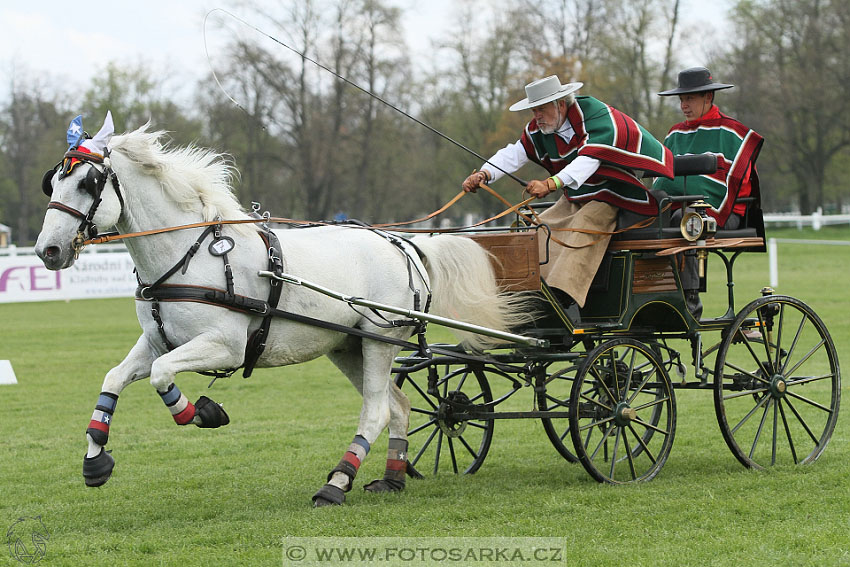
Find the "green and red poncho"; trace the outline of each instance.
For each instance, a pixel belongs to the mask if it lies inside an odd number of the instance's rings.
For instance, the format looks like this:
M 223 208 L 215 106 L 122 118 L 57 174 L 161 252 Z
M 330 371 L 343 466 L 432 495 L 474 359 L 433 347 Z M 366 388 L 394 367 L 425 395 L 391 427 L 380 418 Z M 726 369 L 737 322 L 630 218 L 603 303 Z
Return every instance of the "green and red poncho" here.
M 601 201 L 642 214 L 653 215 L 657 213 L 657 204 L 636 173 L 641 171 L 653 176 L 673 177 L 673 155 L 669 150 L 632 118 L 599 100 L 589 96 L 575 96 L 575 103 L 567 108 L 567 118 L 576 134 L 567 142 L 555 134 L 544 134 L 538 129 L 535 119 L 528 123 L 522 136 L 521 142 L 529 159 L 545 168 L 553 176 L 580 155 L 598 159 L 602 164 L 585 183 L 576 189 L 565 187 L 565 195 L 570 202 Z
M 736 203 L 737 199 L 751 196 L 758 197 L 759 185 L 755 164 L 764 140 L 759 134 L 732 118 L 720 112 L 715 105 L 707 113 L 697 120 L 684 122 L 673 125 L 663 143 L 676 155 L 695 154 L 710 152 L 718 154 L 718 168 L 715 174 L 655 180 L 653 188 L 663 190 L 671 195 L 704 195 L 712 208 L 707 212 L 715 218 L 720 226 L 724 226 L 731 213 L 742 215 L 746 212 L 746 203 Z

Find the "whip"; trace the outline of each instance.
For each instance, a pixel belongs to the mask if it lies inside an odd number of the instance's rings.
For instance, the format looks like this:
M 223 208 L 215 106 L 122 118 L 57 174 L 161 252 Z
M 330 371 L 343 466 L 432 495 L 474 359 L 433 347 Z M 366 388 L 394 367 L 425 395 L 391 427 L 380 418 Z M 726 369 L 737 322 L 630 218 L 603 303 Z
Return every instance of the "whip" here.
M 247 110 L 241 105 L 224 89 L 213 68 L 207 45 L 206 27 L 209 16 L 216 11 L 220 11 L 246 26 L 252 29 L 302 58 L 373 98 L 465 151 L 497 169 L 524 187 L 528 185 L 527 182 L 497 166 L 473 150 L 384 99 L 378 95 L 359 85 L 329 68 L 318 61 L 309 57 L 303 53 L 245 20 L 222 8 L 214 8 L 207 13 L 204 20 L 204 42 L 207 59 L 215 81 L 230 101 L 248 115 Z

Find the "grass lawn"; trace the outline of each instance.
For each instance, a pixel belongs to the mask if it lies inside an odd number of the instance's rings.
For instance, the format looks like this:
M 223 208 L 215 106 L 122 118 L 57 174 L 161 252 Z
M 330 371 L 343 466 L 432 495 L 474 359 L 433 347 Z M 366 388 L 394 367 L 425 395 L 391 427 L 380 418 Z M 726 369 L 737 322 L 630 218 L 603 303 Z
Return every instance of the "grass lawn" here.
M 0 530 L 10 527 L 18 518 L 40 516 L 50 535 L 42 565 L 282 565 L 283 537 L 332 536 L 368 537 L 517 536 L 562 538 L 568 565 L 850 565 L 850 438 L 847 425 L 849 400 L 844 402 L 833 438 L 820 460 L 807 466 L 782 465 L 763 472 L 748 471 L 731 455 L 718 430 L 710 391 L 677 391 L 678 427 L 670 459 L 652 482 L 617 487 L 595 483 L 580 465 L 569 464 L 555 452 L 538 421 L 498 421 L 487 461 L 475 475 L 443 475 L 410 481 L 403 494 L 373 495 L 362 492 L 362 484 L 383 474 L 386 437 L 376 443 L 343 507 L 311 509 L 310 499 L 347 447 L 355 431 L 360 404 L 357 393 L 326 359 L 288 368 L 259 370 L 247 381 L 238 374 L 207 389 L 208 378 L 187 373 L 178 377 L 180 387 L 192 401 L 203 393 L 224 404 L 232 421 L 225 429 L 178 428 L 147 381 L 130 386 L 120 397 L 109 444 L 117 463 L 112 479 L 100 489 L 85 488 L 81 475 L 86 428 L 106 371 L 121 360 L 139 334 L 132 299 L 0 305 L 0 359 L 10 359 L 20 384 L 0 388 Z M 803 299 L 824 319 L 843 363 L 850 361 L 850 317 L 846 289 L 850 247 L 779 244 L 779 292 Z M 748 253 L 736 261 L 736 309 L 740 309 L 768 283 L 768 256 Z M 704 296 L 707 316 L 725 311 L 725 290 L 717 261 L 711 261 L 710 291 Z M 768 236 L 850 240 L 850 229 L 830 228 L 820 231 L 775 230 Z M 0 565 L 18 565 L 5 548 L 0 548 Z M 435 341 L 448 339 L 444 332 L 434 330 Z

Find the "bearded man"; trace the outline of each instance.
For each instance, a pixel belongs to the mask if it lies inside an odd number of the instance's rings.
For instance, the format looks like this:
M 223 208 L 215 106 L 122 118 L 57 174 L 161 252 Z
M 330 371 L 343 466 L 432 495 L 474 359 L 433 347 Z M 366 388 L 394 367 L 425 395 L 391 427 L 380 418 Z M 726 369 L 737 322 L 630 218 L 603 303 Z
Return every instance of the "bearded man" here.
M 641 181 L 643 174 L 673 178 L 673 157 L 671 152 L 629 116 L 592 97 L 573 95 L 584 85 L 579 82 L 564 84 L 554 75 L 530 83 L 525 88 L 527 97 L 509 107 L 511 111 L 530 110 L 532 115 L 519 140 L 500 150 L 462 183 L 463 191 L 475 192 L 481 183 L 489 183 L 517 170 L 530 161 L 542 166 L 550 177 L 530 181 L 525 190 L 534 197 L 543 198 L 556 191 L 561 193 L 556 203 L 540 215 L 541 222 L 547 224 L 563 245 L 552 242 L 546 251 L 546 239 L 541 238 L 541 258 L 549 257 L 549 262 L 541 267 L 541 274 L 549 286 L 559 289 L 568 295 L 562 303 L 584 305 L 587 293 L 600 264 L 616 225 L 619 208 L 646 215 L 657 215 L 657 202 Z

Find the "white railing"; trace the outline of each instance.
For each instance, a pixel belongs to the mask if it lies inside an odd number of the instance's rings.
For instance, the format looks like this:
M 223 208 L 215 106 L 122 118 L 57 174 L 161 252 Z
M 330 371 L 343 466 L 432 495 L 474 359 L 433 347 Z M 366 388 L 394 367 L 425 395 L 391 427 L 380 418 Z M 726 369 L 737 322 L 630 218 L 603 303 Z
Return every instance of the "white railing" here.
M 87 246 L 82 253 L 85 254 L 120 253 L 127 252 L 126 246 L 122 243 L 113 243 L 109 244 L 102 244 L 95 246 Z M 8 245 L 10 246 L 0 248 L 0 257 L 35 256 L 34 247 L 19 247 L 15 245 Z
M 850 246 L 850 241 L 818 240 L 794 239 L 769 238 L 767 245 L 769 264 L 769 268 L 770 286 L 774 288 L 778 286 L 778 258 L 777 243 L 781 242 L 784 244 L 788 243 L 810 245 L 827 245 Z
M 804 215 L 792 213 L 771 213 L 763 215 L 765 225 L 775 224 L 776 225 L 796 225 L 799 230 L 806 226 L 810 226 L 816 231 L 827 225 L 844 224 L 850 224 L 850 214 L 823 215 L 821 207 L 810 215 Z

